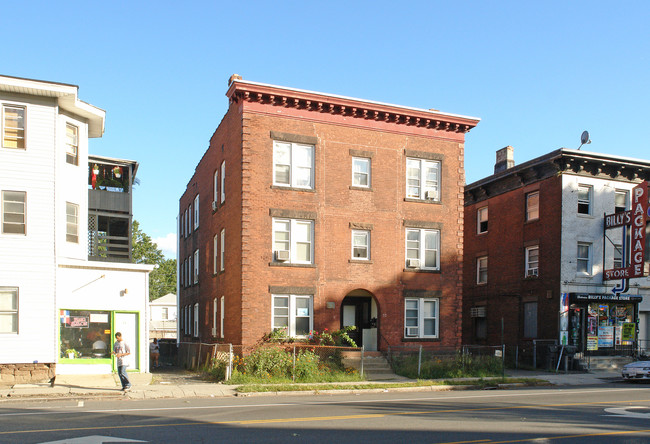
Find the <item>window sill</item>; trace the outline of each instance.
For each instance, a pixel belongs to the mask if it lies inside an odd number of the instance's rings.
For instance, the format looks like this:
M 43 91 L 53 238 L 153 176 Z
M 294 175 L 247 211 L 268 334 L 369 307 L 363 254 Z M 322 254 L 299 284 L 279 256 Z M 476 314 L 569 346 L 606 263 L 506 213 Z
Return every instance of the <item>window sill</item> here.
M 529 280 L 538 280 L 539 278 L 539 274 L 535 276 L 525 276 L 523 279 L 524 281 Z
M 373 264 L 373 262 L 372 260 L 360 259 L 349 259 L 348 261 L 349 263 L 362 264 Z
M 307 192 L 311 193 L 315 193 L 317 191 L 313 188 L 299 188 L 287 186 L 271 185 L 270 188 L 274 190 L 293 191 Z
M 438 269 L 439 270 L 429 269 L 423 269 L 409 268 L 405 268 L 404 267 L 403 272 L 423 273 L 440 273 L 442 272 Z
M 481 232 L 477 232 L 477 234 L 475 235 L 479 236 L 483 236 L 488 234 L 488 231 L 485 231 Z
M 350 190 L 363 191 L 368 191 L 372 192 L 373 190 L 373 188 L 369 187 L 356 186 L 352 185 L 348 187 Z
M 590 214 L 576 213 L 577 218 L 578 217 L 590 219 L 594 219 L 594 216 Z
M 478 287 L 483 287 L 487 286 L 487 282 L 477 282 L 476 285 Z
M 417 337 L 419 338 L 414 338 L 408 337 L 410 338 L 402 338 L 402 342 L 439 342 L 441 338 L 431 338 L 429 337 L 423 338 Z
M 293 263 L 273 262 L 269 262 L 269 266 L 274 267 L 283 267 L 304 268 L 316 268 L 316 264 L 301 264 Z
M 439 200 L 420 199 L 410 198 L 404 198 L 404 201 L 407 202 L 419 203 L 434 204 L 441 205 L 441 201 Z
M 524 224 L 529 224 L 534 223 L 539 221 L 540 219 L 538 216 L 537 218 L 528 220 L 525 220 Z

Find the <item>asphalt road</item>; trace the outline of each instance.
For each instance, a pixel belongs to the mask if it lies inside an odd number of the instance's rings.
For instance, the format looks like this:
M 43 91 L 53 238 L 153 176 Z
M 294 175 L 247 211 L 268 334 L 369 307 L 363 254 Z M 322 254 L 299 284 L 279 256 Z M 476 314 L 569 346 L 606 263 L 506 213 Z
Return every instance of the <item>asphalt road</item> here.
M 531 441 L 577 443 L 650 443 L 650 384 L 631 384 L 613 383 L 590 387 L 438 392 L 389 392 L 376 394 L 320 396 L 280 396 L 134 401 L 76 401 L 66 400 L 30 402 L 15 401 L 0 404 L 0 443 L 62 443 L 79 444 L 111 442 L 192 443 L 346 443 L 350 442 L 391 443 L 413 442 L 438 443 L 510 443 Z

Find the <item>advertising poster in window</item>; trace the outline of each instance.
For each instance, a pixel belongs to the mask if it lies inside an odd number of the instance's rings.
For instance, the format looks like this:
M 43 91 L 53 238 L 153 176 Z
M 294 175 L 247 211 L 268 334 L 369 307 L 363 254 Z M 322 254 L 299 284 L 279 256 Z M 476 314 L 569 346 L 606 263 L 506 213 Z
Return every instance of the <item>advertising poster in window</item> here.
M 598 346 L 607 348 L 608 347 L 614 347 L 614 326 L 600 326 L 598 330 Z
M 621 326 L 621 340 L 624 342 L 634 341 L 635 339 L 635 323 L 623 323 Z
M 587 350 L 590 351 L 594 351 L 598 350 L 598 336 L 596 335 L 588 335 L 587 338 Z

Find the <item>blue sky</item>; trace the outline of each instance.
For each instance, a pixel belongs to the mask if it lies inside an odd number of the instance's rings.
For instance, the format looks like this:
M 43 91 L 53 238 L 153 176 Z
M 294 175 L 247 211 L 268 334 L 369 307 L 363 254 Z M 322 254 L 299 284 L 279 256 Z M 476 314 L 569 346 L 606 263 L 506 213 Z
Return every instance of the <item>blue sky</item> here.
M 496 149 L 509 145 L 515 146 L 515 162 L 521 163 L 561 147 L 578 148 L 582 131 L 589 130 L 593 142 L 582 149 L 650 160 L 650 148 L 645 136 L 650 98 L 650 3 L 646 1 L 543 1 L 413 1 L 409 2 L 365 1 L 290 2 L 286 1 L 163 1 L 149 2 L 28 1 L 3 3 L 0 18 L 3 39 L 0 74 L 79 85 L 79 98 L 107 111 L 105 136 L 91 141 L 90 153 L 140 161 L 140 185 L 134 189 L 134 216 L 168 255 L 167 243 L 176 232 L 177 202 L 227 108 L 225 93 L 229 76 L 236 72 L 248 80 L 477 117 L 483 120 L 466 136 L 466 175 L 468 184 L 492 173 Z

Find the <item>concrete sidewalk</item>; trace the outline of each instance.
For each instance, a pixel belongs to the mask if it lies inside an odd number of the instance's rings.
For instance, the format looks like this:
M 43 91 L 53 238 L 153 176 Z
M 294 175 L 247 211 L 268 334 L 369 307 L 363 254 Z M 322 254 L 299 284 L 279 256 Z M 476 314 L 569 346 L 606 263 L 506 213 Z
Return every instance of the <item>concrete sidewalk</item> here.
M 46 384 L 18 384 L 11 387 L 0 387 L 0 402 L 16 399 L 88 398 L 158 399 L 163 398 L 222 397 L 237 396 L 237 386 L 211 382 L 169 383 L 154 380 L 151 373 L 133 373 L 128 375 L 133 385 L 130 392 L 122 392 L 117 374 L 89 375 L 58 375 L 54 385 Z M 619 372 L 594 371 L 587 373 L 553 373 L 540 371 L 508 370 L 505 376 L 515 378 L 533 378 L 547 381 L 554 386 L 588 386 L 621 381 L 621 376 Z M 472 388 L 467 386 L 458 387 L 452 386 L 421 387 L 422 390 L 443 390 Z M 396 381 L 367 381 L 367 383 L 393 383 Z M 283 392 L 265 392 L 264 395 L 276 395 Z M 408 387 L 409 391 L 417 390 L 417 387 Z M 346 386 L 351 384 L 341 383 L 342 388 Z M 391 388 L 390 392 L 401 388 Z M 301 392 L 305 394 L 314 394 L 311 392 Z M 293 394 L 297 392 L 284 392 Z

